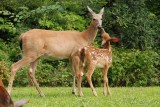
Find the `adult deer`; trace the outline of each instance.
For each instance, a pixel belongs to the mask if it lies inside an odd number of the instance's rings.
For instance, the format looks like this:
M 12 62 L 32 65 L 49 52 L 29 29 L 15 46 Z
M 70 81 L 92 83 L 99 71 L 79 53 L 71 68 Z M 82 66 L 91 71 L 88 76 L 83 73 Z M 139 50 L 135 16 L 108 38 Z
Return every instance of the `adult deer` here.
M 39 86 L 35 78 L 34 72 L 35 72 L 36 67 L 38 58 L 43 55 L 47 55 L 52 56 L 56 58 L 70 58 L 72 62 L 73 72 L 74 76 L 73 81 L 73 93 L 75 93 L 75 80 L 76 72 L 80 71 L 79 70 L 79 62 L 80 60 L 78 55 L 77 55 L 79 47 L 80 48 L 89 45 L 95 38 L 98 31 L 98 28 L 101 27 L 102 23 L 102 17 L 104 10 L 104 8 L 102 8 L 98 14 L 95 13 L 88 7 L 87 6 L 88 10 L 92 16 L 92 20 L 89 27 L 85 30 L 81 32 L 75 31 L 54 31 L 50 30 L 34 29 L 30 30 L 26 32 L 21 35 L 22 48 L 23 52 L 23 58 L 17 62 L 11 65 L 11 76 L 9 82 L 8 88 L 8 92 L 10 93 L 12 89 L 12 86 L 16 72 L 17 71 L 26 65 L 28 65 L 29 63 L 30 67 L 28 73 L 31 80 L 35 86 L 40 95 L 41 96 L 45 96 L 39 87 Z M 79 91 L 79 95 L 81 94 Z
M 102 68 L 103 68 L 104 87 L 104 95 L 106 95 L 106 91 L 107 89 L 107 94 L 110 94 L 108 82 L 108 78 L 107 76 L 108 70 L 112 62 L 112 53 L 110 43 L 110 41 L 114 42 L 118 42 L 120 40 L 117 38 L 111 38 L 108 33 L 105 32 L 103 28 L 102 27 L 102 31 L 101 38 L 102 36 L 102 41 L 101 45 L 102 45 L 104 49 L 99 49 L 92 46 L 88 46 L 84 47 L 79 50 L 80 53 L 79 53 L 82 64 L 82 67 L 79 74 L 79 78 L 77 78 L 81 80 L 83 74 L 83 70 L 85 65 L 85 61 L 87 62 L 88 72 L 86 74 L 87 80 L 92 90 L 94 95 L 97 96 L 97 94 L 94 88 L 91 78 L 94 71 L 96 67 L 96 66 Z M 81 85 L 80 83 L 78 87 L 81 92 Z
M 26 100 L 21 100 L 14 103 L 11 98 L 7 91 L 6 90 L 3 83 L 1 79 L 0 80 L 0 107 L 23 107 L 24 103 L 25 104 L 29 102 Z

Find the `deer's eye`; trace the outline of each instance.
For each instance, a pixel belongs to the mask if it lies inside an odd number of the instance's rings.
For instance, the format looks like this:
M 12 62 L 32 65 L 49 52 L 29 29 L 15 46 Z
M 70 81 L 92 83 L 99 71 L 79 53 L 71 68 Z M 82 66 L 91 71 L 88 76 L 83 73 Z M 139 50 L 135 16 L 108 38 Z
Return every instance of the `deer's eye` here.
M 93 21 L 96 21 L 96 19 L 93 19 Z

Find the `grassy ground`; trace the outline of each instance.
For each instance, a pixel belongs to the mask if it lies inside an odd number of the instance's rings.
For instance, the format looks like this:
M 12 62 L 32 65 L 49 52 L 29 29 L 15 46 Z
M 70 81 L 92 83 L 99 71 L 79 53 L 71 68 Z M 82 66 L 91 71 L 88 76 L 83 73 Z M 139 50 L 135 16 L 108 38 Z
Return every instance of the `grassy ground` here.
M 117 88 L 110 88 L 111 92 L 111 95 L 109 96 L 104 96 L 103 93 L 103 88 L 101 87 L 96 89 L 98 96 L 99 97 L 94 97 L 90 88 L 84 88 L 82 89 L 84 94 L 84 96 L 82 97 L 75 96 L 71 94 L 71 87 L 55 87 L 57 88 L 51 87 L 53 88 L 45 87 L 41 87 L 46 96 L 45 98 L 40 97 L 36 91 L 33 87 L 26 87 L 22 88 L 14 88 L 11 95 L 13 100 L 15 101 L 21 99 L 28 99 L 29 101 L 29 103 L 24 107 L 160 107 L 160 87 L 137 87 L 123 88 L 125 87 Z

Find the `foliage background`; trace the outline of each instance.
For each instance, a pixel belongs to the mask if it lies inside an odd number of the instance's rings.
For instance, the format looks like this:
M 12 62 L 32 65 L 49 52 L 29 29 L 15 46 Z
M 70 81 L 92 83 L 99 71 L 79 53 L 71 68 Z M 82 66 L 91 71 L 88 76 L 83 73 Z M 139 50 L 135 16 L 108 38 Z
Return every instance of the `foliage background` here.
M 46 29 L 55 30 L 75 30 L 82 31 L 86 29 L 90 22 L 91 18 L 88 13 L 86 6 L 90 6 L 97 14 L 102 7 L 106 8 L 103 17 L 103 26 L 105 29 L 111 36 L 118 37 L 121 39 L 121 43 L 112 44 L 113 52 L 113 66 L 110 68 L 108 76 L 109 78 L 109 82 L 111 86 L 152 86 L 156 85 L 160 86 L 160 41 L 160 12 L 159 5 L 160 7 L 160 2 L 156 0 L 89 0 L 33 0 L 2 0 L 0 3 L 0 74 L 6 85 L 10 76 L 10 66 L 15 62 L 21 59 L 22 53 L 19 47 L 19 37 L 21 33 L 34 28 Z M 71 65 L 69 59 L 59 60 L 55 60 L 49 57 L 44 57 L 39 60 L 39 62 L 36 73 L 36 77 L 41 86 L 72 86 L 72 72 Z M 26 72 L 28 69 L 27 65 L 26 67 L 19 71 L 16 76 L 14 83 L 15 86 L 24 86 L 28 85 L 28 80 Z M 102 86 L 103 78 L 101 69 L 97 69 L 93 75 L 92 79 L 95 86 Z M 99 34 L 98 34 L 93 44 L 93 46 L 100 47 L 101 40 Z M 86 79 L 83 79 L 83 86 L 88 86 Z

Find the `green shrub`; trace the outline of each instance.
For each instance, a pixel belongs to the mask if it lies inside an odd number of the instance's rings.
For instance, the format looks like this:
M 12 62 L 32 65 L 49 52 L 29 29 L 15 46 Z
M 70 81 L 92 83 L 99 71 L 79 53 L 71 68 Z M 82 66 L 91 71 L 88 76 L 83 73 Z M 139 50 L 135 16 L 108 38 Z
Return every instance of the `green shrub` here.
M 9 46 L 4 42 L 0 39 L 0 78 L 2 78 L 5 85 L 6 84 L 7 84 L 10 73 L 10 69 L 9 68 L 12 62 L 9 61 L 9 55 L 8 50 L 9 52 Z
M 145 51 L 133 50 L 115 50 L 117 49 L 113 50 L 114 55 L 113 58 L 113 65 L 109 73 L 110 82 L 112 85 L 113 86 L 144 86 L 159 85 L 159 77 L 158 79 L 159 71 L 158 67 L 159 65 L 159 57 L 158 53 L 155 52 L 150 50 Z

